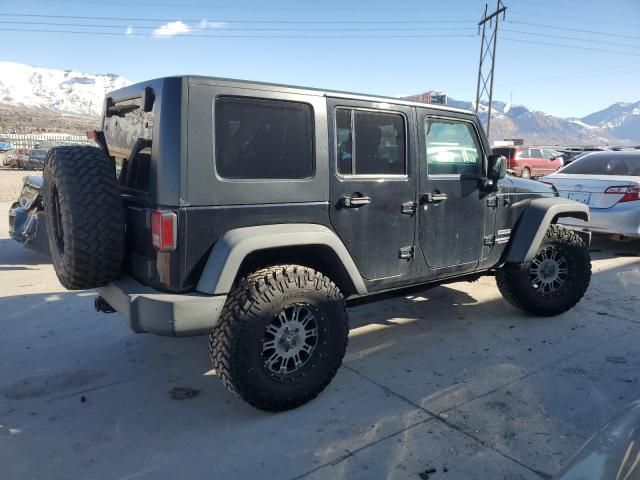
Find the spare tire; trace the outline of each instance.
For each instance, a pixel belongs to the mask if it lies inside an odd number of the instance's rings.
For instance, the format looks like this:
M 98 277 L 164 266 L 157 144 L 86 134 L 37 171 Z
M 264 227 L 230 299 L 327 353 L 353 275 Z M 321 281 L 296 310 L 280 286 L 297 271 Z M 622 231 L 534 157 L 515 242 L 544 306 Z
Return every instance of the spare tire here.
M 46 157 L 44 171 L 44 201 L 49 245 L 55 272 L 62 285 L 68 289 L 76 290 L 101 287 L 121 276 L 124 254 L 125 232 L 122 200 L 117 182 L 114 161 L 100 149 L 89 146 L 65 146 L 51 148 Z

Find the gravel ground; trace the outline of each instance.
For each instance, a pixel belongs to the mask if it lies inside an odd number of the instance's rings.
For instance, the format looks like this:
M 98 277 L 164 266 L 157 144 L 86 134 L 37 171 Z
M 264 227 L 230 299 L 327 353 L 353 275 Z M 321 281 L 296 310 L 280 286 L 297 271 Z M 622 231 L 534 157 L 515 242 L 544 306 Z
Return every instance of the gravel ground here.
M 4 153 L 0 153 L 0 202 L 15 202 L 17 199 L 22 187 L 22 178 L 27 175 L 38 175 L 42 173 L 38 171 L 17 170 L 1 166 L 4 155 Z

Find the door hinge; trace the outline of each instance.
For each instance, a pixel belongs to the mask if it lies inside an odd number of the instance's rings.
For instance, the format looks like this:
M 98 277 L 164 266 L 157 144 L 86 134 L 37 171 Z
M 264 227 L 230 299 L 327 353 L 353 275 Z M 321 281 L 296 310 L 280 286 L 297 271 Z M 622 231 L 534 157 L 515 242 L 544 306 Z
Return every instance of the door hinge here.
M 413 259 L 414 257 L 415 247 L 413 246 L 405 246 L 407 247 L 402 247 L 399 251 L 399 258 L 404 259 Z
M 488 246 L 494 246 L 496 242 L 495 237 L 496 236 L 491 235 L 489 236 L 485 236 L 483 239 L 483 245 Z
M 498 205 L 497 196 L 494 195 L 487 198 L 486 203 L 487 206 L 492 208 L 496 208 Z
M 412 201 L 408 201 L 410 202 L 405 202 L 401 204 L 401 213 L 403 214 L 412 215 L 416 213 L 416 202 Z

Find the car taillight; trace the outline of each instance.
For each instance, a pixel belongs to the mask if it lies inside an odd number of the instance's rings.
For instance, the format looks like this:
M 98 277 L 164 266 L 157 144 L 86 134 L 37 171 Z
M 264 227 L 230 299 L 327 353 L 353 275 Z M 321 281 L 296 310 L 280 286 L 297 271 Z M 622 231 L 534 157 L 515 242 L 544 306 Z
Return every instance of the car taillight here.
M 640 200 L 640 185 L 636 185 L 634 186 L 612 186 L 607 188 L 604 193 L 607 194 L 621 194 L 624 196 L 617 203 L 625 202 L 634 201 Z
M 154 210 L 151 213 L 151 220 L 152 242 L 154 248 L 158 251 L 162 252 L 173 251 L 176 249 L 177 230 L 177 215 L 173 212 L 170 211 Z

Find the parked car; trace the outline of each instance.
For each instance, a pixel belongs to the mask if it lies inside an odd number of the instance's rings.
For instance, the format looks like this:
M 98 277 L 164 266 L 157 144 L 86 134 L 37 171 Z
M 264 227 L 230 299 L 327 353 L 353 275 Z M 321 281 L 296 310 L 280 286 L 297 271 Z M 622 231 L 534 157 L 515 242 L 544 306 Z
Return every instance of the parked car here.
M 48 255 L 49 251 L 48 247 L 48 243 L 42 198 L 43 178 L 40 176 L 26 176 L 23 180 L 23 186 L 18 201 L 11 205 L 9 213 L 9 236 L 26 247 L 43 254 Z
M 28 159 L 28 149 L 21 148 L 19 149 L 15 149 L 7 153 L 5 161 L 5 165 L 12 168 L 16 168 L 20 169 L 24 167 Z
M 48 149 L 39 149 L 34 148 L 34 149 L 29 150 L 28 156 L 26 160 L 23 165 L 23 168 L 33 170 L 38 169 L 42 169 L 44 166 L 44 162 Z
M 589 153 L 551 175 L 543 177 L 541 180 L 554 186 L 563 197 L 578 201 L 589 206 L 592 215 L 588 222 L 575 219 L 564 219 L 563 223 L 574 226 L 588 227 L 591 231 L 640 238 L 640 152 L 628 151 L 603 151 Z
M 617 479 L 637 480 L 640 476 L 640 401 L 636 400 L 617 414 L 589 439 L 554 479 L 559 480 L 608 480 Z
M 526 179 L 540 177 L 556 171 L 563 166 L 562 155 L 554 150 L 544 147 L 512 146 L 514 147 L 498 147 L 493 149 L 494 154 L 505 156 L 507 159 L 507 168 L 515 173 L 515 175 Z
M 6 152 L 13 149 L 14 148 L 12 143 L 10 142 L 4 141 L 0 141 L 0 153 L 2 152 Z
M 213 369 L 230 390 L 255 407 L 271 411 L 292 409 L 316 397 L 330 382 L 343 361 L 348 339 L 348 303 L 380 299 L 379 293 L 402 295 L 406 288 L 493 275 L 505 300 L 532 314 L 552 317 L 577 305 L 590 283 L 589 234 L 565 228 L 553 222 L 567 216 L 589 220 L 588 206 L 557 196 L 549 185 L 505 176 L 505 158 L 491 153 L 482 125 L 471 111 L 388 98 L 225 79 L 186 76 L 158 79 L 126 87 L 107 96 L 101 130 L 93 133 L 101 148 L 77 146 L 51 148 L 44 165 L 44 194 L 47 229 L 53 265 L 62 284 L 69 289 L 98 288 L 97 310 L 121 313 L 135 332 L 174 336 L 208 334 Z

